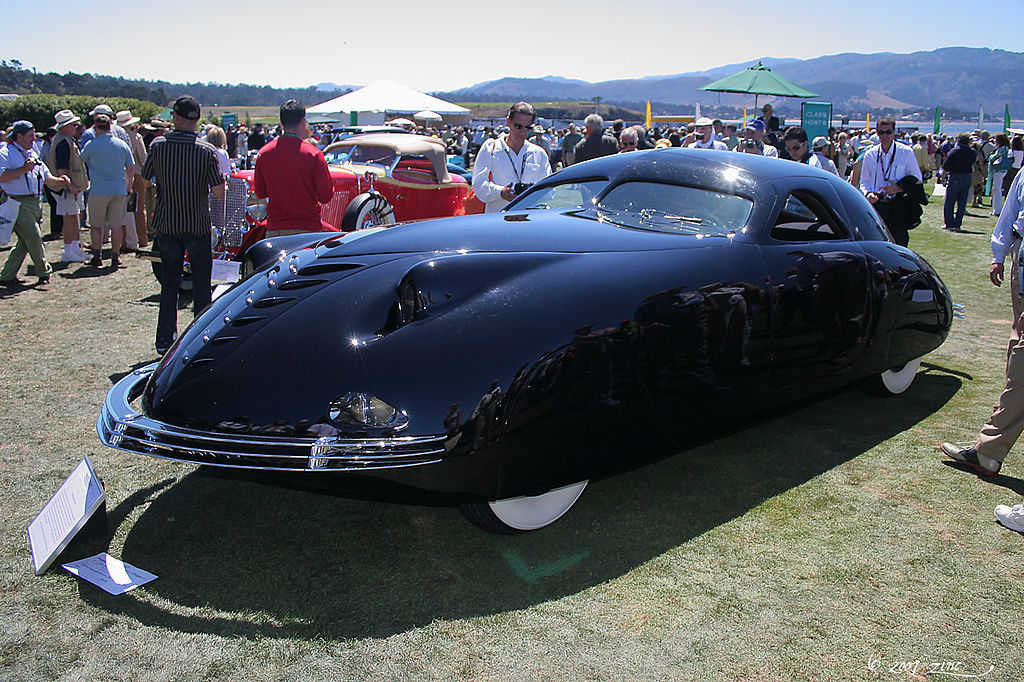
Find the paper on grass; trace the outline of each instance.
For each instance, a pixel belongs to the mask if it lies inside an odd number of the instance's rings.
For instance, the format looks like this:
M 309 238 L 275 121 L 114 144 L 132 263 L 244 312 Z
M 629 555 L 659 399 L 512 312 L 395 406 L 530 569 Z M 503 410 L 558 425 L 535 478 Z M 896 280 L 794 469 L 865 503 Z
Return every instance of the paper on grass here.
M 936 182 L 931 196 L 940 197 L 944 197 L 946 193 L 946 186 L 940 183 Z
M 87 456 L 83 458 L 29 526 L 28 532 L 35 574 L 39 575 L 45 571 L 51 563 L 68 545 L 74 536 L 105 501 L 105 492 Z
M 74 575 L 98 586 L 113 595 L 125 593 L 157 578 L 156 575 L 110 556 L 104 552 L 84 559 L 63 564 L 63 568 Z

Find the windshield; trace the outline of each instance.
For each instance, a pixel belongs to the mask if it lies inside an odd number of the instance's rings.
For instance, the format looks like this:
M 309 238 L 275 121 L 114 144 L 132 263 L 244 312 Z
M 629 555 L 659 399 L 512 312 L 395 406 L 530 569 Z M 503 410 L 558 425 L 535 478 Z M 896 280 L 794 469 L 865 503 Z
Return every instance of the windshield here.
M 395 161 L 395 151 L 388 148 L 372 146 L 351 145 L 339 147 L 325 152 L 325 160 L 330 164 L 354 163 L 359 164 L 373 164 L 389 168 Z
M 569 182 L 532 191 L 524 195 L 508 208 L 514 210 L 574 209 L 592 207 L 594 198 L 607 183 L 607 178 L 590 180 Z
M 596 206 L 592 206 L 586 213 L 598 219 L 627 227 L 702 236 L 727 236 L 737 232 L 745 225 L 754 204 L 750 199 L 709 189 L 643 181 L 632 181 L 616 186 L 606 194 Z

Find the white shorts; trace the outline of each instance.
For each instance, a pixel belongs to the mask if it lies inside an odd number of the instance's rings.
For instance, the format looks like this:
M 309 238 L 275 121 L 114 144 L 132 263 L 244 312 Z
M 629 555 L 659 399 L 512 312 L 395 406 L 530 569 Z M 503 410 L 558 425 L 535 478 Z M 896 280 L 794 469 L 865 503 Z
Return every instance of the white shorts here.
M 53 193 L 56 200 L 56 211 L 57 215 L 78 215 L 85 208 L 84 193 L 74 193 L 66 189 L 59 193 Z

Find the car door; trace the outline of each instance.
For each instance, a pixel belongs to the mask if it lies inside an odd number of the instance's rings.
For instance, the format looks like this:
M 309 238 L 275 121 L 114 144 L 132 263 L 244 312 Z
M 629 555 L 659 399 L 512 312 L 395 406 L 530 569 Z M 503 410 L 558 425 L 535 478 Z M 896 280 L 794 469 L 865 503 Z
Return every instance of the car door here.
M 763 234 L 762 250 L 771 283 L 772 299 L 772 356 L 769 383 L 771 392 L 813 393 L 847 382 L 867 343 L 872 323 L 872 307 L 869 293 L 870 281 L 866 258 L 843 215 L 832 207 L 839 206 L 839 197 L 828 182 L 814 178 L 797 178 L 779 187 L 776 209 Z

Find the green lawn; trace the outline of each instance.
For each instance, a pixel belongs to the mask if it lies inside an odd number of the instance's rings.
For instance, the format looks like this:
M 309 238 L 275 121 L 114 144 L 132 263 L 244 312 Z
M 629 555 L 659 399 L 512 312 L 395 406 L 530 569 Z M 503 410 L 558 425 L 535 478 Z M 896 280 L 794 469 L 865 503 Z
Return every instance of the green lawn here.
M 941 461 L 938 442 L 972 439 L 1000 392 L 1009 318 L 1009 292 L 989 284 L 989 209 L 972 211 L 962 235 L 941 231 L 941 201 L 933 200 L 910 244 L 932 262 L 967 312 L 906 394 L 892 398 L 868 397 L 857 389 L 834 395 L 645 468 L 591 485 L 570 514 L 549 529 L 517 537 L 489 536 L 466 523 L 456 510 L 347 500 L 278 489 L 201 472 L 190 466 L 112 451 L 100 446 L 93 427 L 104 393 L 130 368 L 152 361 L 157 287 L 147 264 L 133 260 L 118 272 L 74 266 L 59 270 L 48 287 L 0 294 L 2 408 L 0 486 L 5 512 L 0 520 L 0 680 L 372 679 L 575 680 L 821 680 L 964 679 L 927 672 L 988 673 L 986 680 L 1021 680 L 1024 664 L 1022 537 L 995 524 L 993 506 L 1018 502 L 1024 492 L 1020 454 L 1013 451 L 996 481 L 983 481 Z M 56 568 L 34 577 L 25 528 L 77 461 L 87 453 L 107 485 L 111 540 L 88 545 L 158 574 L 157 581 L 114 598 Z M 50 260 L 60 258 L 57 242 L 47 243 Z

